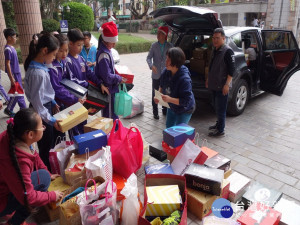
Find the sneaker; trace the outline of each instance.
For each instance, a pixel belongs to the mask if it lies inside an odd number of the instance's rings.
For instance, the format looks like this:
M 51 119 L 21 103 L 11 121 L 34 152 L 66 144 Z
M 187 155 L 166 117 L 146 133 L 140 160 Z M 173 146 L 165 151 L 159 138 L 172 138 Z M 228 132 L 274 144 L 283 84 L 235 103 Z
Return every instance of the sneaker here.
M 218 123 L 217 121 L 216 124 L 209 127 L 209 130 L 213 130 L 217 129 Z
M 159 115 L 153 115 L 154 119 L 158 120 L 159 119 Z
M 6 107 L 4 110 L 4 113 L 10 117 L 14 117 L 15 115 L 15 113 L 11 111 Z
M 215 130 L 211 132 L 208 134 L 208 136 L 213 137 L 224 136 L 225 134 L 225 132 L 221 132 L 217 130 Z

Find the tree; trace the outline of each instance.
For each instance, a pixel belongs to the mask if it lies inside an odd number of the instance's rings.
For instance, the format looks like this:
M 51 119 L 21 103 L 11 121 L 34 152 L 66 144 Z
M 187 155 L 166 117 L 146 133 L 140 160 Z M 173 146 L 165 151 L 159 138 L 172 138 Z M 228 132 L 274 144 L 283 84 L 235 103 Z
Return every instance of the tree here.
M 129 9 L 136 20 L 137 19 L 141 19 L 145 16 L 147 15 L 150 5 L 150 1 L 153 1 L 151 0 L 138 0 L 136 3 L 134 0 L 130 0 L 130 5 Z M 141 15 L 140 12 L 142 7 L 144 8 L 143 12 Z
M 14 12 L 13 3 L 10 1 L 6 2 L 2 2 L 3 9 L 4 15 L 6 26 L 8 28 L 14 28 L 12 29 L 17 30 L 17 26 L 15 20 L 15 16 Z M 0 3 L 1 5 L 1 0 Z

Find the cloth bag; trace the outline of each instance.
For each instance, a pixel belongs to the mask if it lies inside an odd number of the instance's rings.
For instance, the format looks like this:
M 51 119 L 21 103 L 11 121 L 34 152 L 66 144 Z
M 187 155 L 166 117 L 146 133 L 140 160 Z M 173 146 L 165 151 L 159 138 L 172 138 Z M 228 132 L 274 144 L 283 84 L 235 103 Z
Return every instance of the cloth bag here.
M 100 225 L 98 224 L 105 225 L 116 224 L 117 219 L 116 198 L 117 191 L 116 184 L 109 180 L 99 186 L 95 189 L 95 195 L 91 195 L 87 196 L 85 200 L 79 203 L 80 208 L 80 212 L 82 225 Z M 93 179 L 89 179 L 86 184 L 87 185 L 89 181 L 93 181 L 96 184 Z M 101 200 L 96 200 L 99 199 Z
M 94 155 L 89 157 L 85 164 L 86 174 L 87 178 L 89 179 L 98 176 L 102 177 L 106 180 L 112 180 L 112 174 L 113 170 L 112 163 L 111 155 L 110 146 L 106 146 L 108 147 L 104 147 Z
M 131 174 L 136 172 L 140 168 L 142 164 L 143 154 L 143 142 L 141 134 L 138 128 L 133 126 L 128 129 L 123 126 L 120 120 L 115 120 L 111 133 L 108 140 L 108 144 L 111 148 L 112 159 L 113 167 L 113 171 L 127 179 Z M 118 130 L 116 130 L 116 126 L 118 123 Z
M 120 84 L 119 87 L 119 93 L 117 93 L 115 94 L 114 111 L 116 115 L 118 115 L 126 117 L 130 115 L 132 110 L 132 96 L 129 95 L 125 84 L 123 84 L 123 90 L 121 90 Z

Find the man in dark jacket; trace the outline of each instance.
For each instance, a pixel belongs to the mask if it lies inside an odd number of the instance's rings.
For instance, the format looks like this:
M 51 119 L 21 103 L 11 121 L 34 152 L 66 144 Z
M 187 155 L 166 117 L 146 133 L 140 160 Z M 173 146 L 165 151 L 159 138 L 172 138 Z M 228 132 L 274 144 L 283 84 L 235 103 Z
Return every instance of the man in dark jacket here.
M 214 50 L 209 68 L 208 78 L 206 81 L 206 86 L 213 94 L 213 98 L 215 109 L 217 116 L 217 121 L 215 125 L 209 127 L 209 130 L 213 130 L 208 135 L 213 137 L 222 136 L 225 134 L 224 130 L 226 117 L 227 103 L 229 91 L 231 87 L 231 83 L 235 70 L 235 63 L 234 52 L 230 47 L 225 44 L 225 34 L 223 28 L 218 28 L 214 30 L 213 39 Z

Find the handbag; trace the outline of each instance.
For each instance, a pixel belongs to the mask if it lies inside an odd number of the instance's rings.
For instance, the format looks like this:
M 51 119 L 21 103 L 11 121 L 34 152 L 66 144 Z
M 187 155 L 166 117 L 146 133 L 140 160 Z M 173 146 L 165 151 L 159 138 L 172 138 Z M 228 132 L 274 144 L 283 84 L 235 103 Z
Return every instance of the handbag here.
M 124 127 L 123 126 L 120 120 L 116 120 L 108 140 L 108 144 L 111 148 L 112 159 L 113 167 L 114 172 L 115 172 L 122 176 L 126 179 L 133 173 L 137 171 L 142 165 L 143 153 L 143 142 L 141 134 L 138 128 L 132 126 L 129 129 Z M 116 130 L 116 126 L 118 123 L 118 130 Z
M 132 106 L 132 96 L 129 95 L 127 91 L 126 85 L 123 82 L 123 90 L 121 90 L 120 84 L 119 87 L 119 93 L 117 93 L 115 94 L 114 111 L 116 115 L 120 115 L 125 117 L 130 115 L 131 114 Z
M 94 155 L 89 157 L 85 164 L 86 174 L 87 178 L 92 178 L 98 176 L 102 177 L 106 180 L 112 180 L 112 169 L 113 171 L 112 163 L 110 147 L 108 146 L 104 147 Z
M 88 110 L 90 115 L 93 115 L 108 105 L 109 101 L 108 99 L 108 95 L 105 93 L 103 94 L 100 88 L 97 87 L 93 82 L 89 81 L 89 83 L 87 93 L 87 97 L 85 103 L 84 101 L 84 105 Z
M 86 194 L 86 199 L 79 204 L 82 225 L 96 225 L 101 224 L 105 225 L 112 224 L 116 224 L 117 219 L 116 198 L 117 191 L 116 184 L 110 180 L 98 186 L 95 190 L 95 195 L 90 195 L 89 198 Z M 96 182 L 92 179 L 89 179 L 86 184 L 87 185 L 89 181 L 93 181 L 96 186 Z M 109 185 L 112 188 L 109 191 Z M 86 187 L 85 190 L 86 192 Z M 101 200 L 96 200 L 99 199 Z

